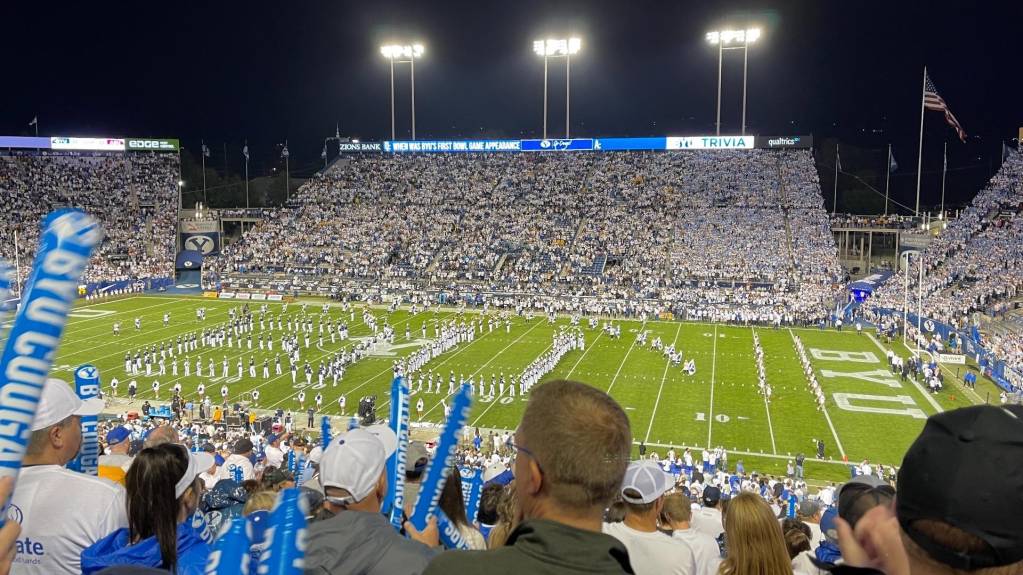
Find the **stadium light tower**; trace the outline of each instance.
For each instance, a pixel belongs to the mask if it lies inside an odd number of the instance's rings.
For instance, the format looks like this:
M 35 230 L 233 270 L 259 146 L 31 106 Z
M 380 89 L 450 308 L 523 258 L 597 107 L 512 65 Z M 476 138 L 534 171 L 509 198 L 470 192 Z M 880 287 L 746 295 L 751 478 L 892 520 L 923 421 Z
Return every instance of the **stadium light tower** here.
M 741 49 L 744 57 L 743 78 L 743 90 L 742 123 L 741 134 L 745 136 L 746 121 L 748 50 L 749 45 L 761 37 L 761 31 L 758 27 L 742 30 L 724 30 L 708 32 L 705 37 L 709 43 L 718 46 L 719 50 L 716 126 L 716 135 L 720 135 L 721 119 L 721 105 L 722 71 L 723 51 Z M 738 44 L 734 46 L 727 46 L 733 43 Z
M 415 141 L 415 92 L 414 69 L 414 61 L 424 55 L 424 48 L 422 44 L 417 43 L 410 45 L 385 45 L 380 48 L 381 54 L 390 61 L 390 89 L 391 111 L 391 139 L 395 140 L 395 107 L 394 84 L 394 63 L 409 63 L 410 67 L 411 89 L 411 139 Z
M 581 39 L 574 37 L 566 39 L 556 39 L 536 40 L 533 44 L 534 53 L 544 58 L 544 101 L 543 138 L 547 139 L 548 101 L 548 62 L 550 58 L 564 57 L 566 62 L 566 125 L 565 138 L 570 138 L 570 66 L 571 56 L 578 53 L 581 48 Z

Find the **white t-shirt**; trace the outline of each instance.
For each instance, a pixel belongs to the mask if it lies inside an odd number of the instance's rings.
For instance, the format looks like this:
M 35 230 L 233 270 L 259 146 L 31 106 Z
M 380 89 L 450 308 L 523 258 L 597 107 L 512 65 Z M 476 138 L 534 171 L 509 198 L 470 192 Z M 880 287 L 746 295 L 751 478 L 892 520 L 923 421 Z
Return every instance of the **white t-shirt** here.
M 80 555 L 83 550 L 119 528 L 127 527 L 125 488 L 106 480 L 70 471 L 58 465 L 41 465 L 22 468 L 7 517 L 17 519 L 21 526 L 18 549 L 11 571 L 18 574 L 37 574 L 44 575 L 81 573 Z
M 721 562 L 720 549 L 716 541 L 712 538 L 691 528 L 684 530 L 674 530 L 671 537 L 688 545 L 694 554 L 694 568 L 693 575 L 715 575 Z
M 266 465 L 280 468 L 284 460 L 284 453 L 280 448 L 269 445 L 264 450 L 266 461 Z
M 693 512 L 690 524 L 692 528 L 699 532 L 709 536 L 715 540 L 723 531 L 721 512 L 715 508 L 707 507 L 701 507 L 700 509 Z
M 697 575 L 693 572 L 694 564 L 694 553 L 688 545 L 660 532 L 642 532 L 629 527 L 622 523 L 603 523 L 602 532 L 616 538 L 627 548 L 630 562 L 636 575 L 657 575 L 664 574 L 687 575 Z
M 220 468 L 219 479 L 234 479 L 234 469 L 239 466 L 242 470 L 242 480 L 255 479 L 254 467 L 247 457 L 236 454 L 232 454 L 226 458 L 225 462 Z

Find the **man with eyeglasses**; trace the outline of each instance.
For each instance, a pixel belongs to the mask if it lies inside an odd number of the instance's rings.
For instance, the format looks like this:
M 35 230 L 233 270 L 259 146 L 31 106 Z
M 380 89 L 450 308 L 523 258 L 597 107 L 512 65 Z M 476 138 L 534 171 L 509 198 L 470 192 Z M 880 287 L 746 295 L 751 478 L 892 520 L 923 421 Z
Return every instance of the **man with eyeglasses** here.
M 633 573 L 626 547 L 615 538 L 601 532 L 603 512 L 620 488 L 629 459 L 632 437 L 628 418 L 620 406 L 605 393 L 583 383 L 562 380 L 547 382 L 533 389 L 519 428 L 508 445 L 514 455 L 515 493 L 523 520 L 510 534 L 504 547 L 489 551 L 453 551 L 437 556 L 426 570 L 427 574 L 492 575 L 508 574 L 607 573 Z

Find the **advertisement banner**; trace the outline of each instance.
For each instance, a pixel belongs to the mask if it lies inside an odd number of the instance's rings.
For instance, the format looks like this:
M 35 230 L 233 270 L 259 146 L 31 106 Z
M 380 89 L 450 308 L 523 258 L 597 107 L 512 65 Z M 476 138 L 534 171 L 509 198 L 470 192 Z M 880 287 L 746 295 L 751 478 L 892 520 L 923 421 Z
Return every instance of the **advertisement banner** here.
M 95 138 L 73 137 L 50 137 L 50 148 L 56 150 L 78 150 L 101 151 L 124 151 L 126 146 L 124 138 Z
M 343 153 L 360 152 L 383 152 L 383 145 L 378 142 L 341 142 L 339 145 L 339 152 Z
M 952 364 L 965 365 L 966 361 L 965 355 L 957 354 L 951 354 L 939 353 L 936 354 L 938 362 L 944 364 Z
M 181 244 L 184 250 L 194 250 L 205 256 L 215 255 L 219 254 L 220 248 L 220 237 L 219 233 L 213 232 L 207 233 L 181 233 Z
M 594 139 L 541 139 L 539 140 L 520 140 L 520 151 L 586 151 L 594 149 Z
M 0 148 L 30 148 L 49 149 L 51 146 L 51 139 L 48 137 L 29 137 L 7 136 L 0 136 Z
M 141 138 L 130 138 L 126 140 L 126 149 L 129 151 L 147 151 L 176 152 L 180 148 L 178 139 L 163 139 Z
M 693 137 L 666 137 L 666 149 L 671 150 L 695 150 L 718 149 L 750 149 L 754 148 L 755 142 L 755 136 L 697 136 Z
M 803 135 L 799 136 L 758 136 L 756 148 L 769 149 L 807 149 L 813 147 L 813 137 L 809 135 Z
M 219 231 L 218 222 L 215 220 L 182 220 L 179 224 L 179 229 L 180 233 L 197 234 L 204 234 L 215 233 Z

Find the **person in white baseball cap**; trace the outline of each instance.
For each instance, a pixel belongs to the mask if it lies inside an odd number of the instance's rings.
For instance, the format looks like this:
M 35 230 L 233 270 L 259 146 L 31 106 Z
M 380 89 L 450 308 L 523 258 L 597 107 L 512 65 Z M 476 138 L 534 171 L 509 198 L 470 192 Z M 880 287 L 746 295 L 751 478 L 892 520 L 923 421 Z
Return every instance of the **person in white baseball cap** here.
M 21 524 L 21 541 L 32 541 L 20 546 L 13 567 L 20 574 L 80 574 L 80 551 L 117 529 L 127 525 L 125 491 L 121 486 L 104 479 L 69 471 L 64 466 L 78 454 L 82 441 L 81 416 L 97 415 L 103 407 L 103 402 L 97 398 L 81 401 L 67 383 L 58 379 L 48 379 L 43 386 L 27 448 L 8 516 Z
M 658 519 L 663 508 L 664 496 L 673 487 L 673 479 L 653 460 L 632 461 L 626 470 L 621 491 L 621 498 L 625 505 L 625 517 L 622 523 L 603 523 L 603 532 L 616 538 L 627 548 L 630 562 L 636 575 L 659 574 L 696 575 L 693 549 L 684 542 L 673 538 L 658 530 Z
M 307 573 L 342 574 L 352 573 L 377 574 L 399 573 L 414 574 L 424 570 L 432 557 L 439 538 L 434 519 L 423 533 L 417 533 L 406 522 L 412 540 L 401 537 L 381 511 L 381 505 L 389 487 L 385 461 L 396 451 L 397 437 L 388 426 L 376 425 L 354 429 L 334 439 L 323 452 L 319 466 L 319 479 L 324 491 L 324 513 L 327 517 L 311 524 L 308 531 L 305 567 Z

